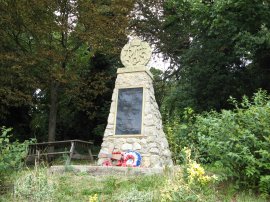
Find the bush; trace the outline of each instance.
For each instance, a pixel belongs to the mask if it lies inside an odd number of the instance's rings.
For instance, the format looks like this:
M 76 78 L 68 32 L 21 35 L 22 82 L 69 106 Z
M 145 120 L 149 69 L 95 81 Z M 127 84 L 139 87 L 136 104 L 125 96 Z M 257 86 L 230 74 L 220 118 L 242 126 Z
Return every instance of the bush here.
M 17 141 L 13 142 L 9 142 L 12 135 L 9 135 L 12 129 L 8 128 L 2 127 L 1 132 L 2 132 L 0 136 L 0 184 L 4 184 L 4 182 L 7 178 L 12 172 L 17 171 L 21 168 L 23 163 L 23 159 L 27 156 L 27 150 L 29 142 L 30 141 L 25 141 L 24 143 L 20 143 Z
M 197 148 L 199 159 L 205 162 L 214 163 L 226 169 L 227 175 L 236 181 L 238 186 L 259 190 L 260 185 L 264 193 L 269 191 L 269 181 L 267 181 L 270 171 L 270 99 L 266 92 L 261 90 L 255 94 L 251 100 L 244 96 L 241 103 L 236 102 L 232 97 L 230 100 L 235 106 L 235 110 L 224 110 L 219 113 L 214 111 L 200 115 L 196 115 L 194 123 L 186 124 L 184 129 L 179 126 L 176 138 L 180 139 L 178 142 L 186 144 L 186 140 L 191 136 L 189 144 L 190 144 L 192 148 Z
M 270 175 L 264 175 L 266 176 L 262 176 L 260 179 L 260 183 L 259 185 L 261 194 L 263 197 L 267 197 L 270 193 Z
M 164 130 L 166 134 L 171 152 L 172 152 L 172 158 L 175 164 L 179 164 L 183 163 L 184 159 L 183 153 L 182 152 L 183 148 L 188 147 L 192 150 L 193 159 L 198 158 L 197 154 L 199 154 L 197 150 L 199 148 L 197 136 L 193 133 L 193 127 L 195 120 L 195 116 L 196 118 L 194 111 L 190 108 L 185 108 L 183 112 L 177 112 L 170 116 L 170 118 L 167 114 L 167 118 L 164 125 Z M 196 157 L 193 156 L 195 155 Z
M 236 109 L 233 111 L 225 110 L 220 113 L 212 112 L 203 117 L 198 115 L 195 129 L 203 146 L 206 146 L 208 154 L 213 160 L 221 162 L 224 167 L 228 168 L 228 174 L 238 181 L 238 185 L 250 188 L 258 188 L 260 180 L 270 173 L 270 168 L 270 100 L 265 91 L 260 91 L 255 94 L 251 102 L 246 96 L 239 105 L 235 100 L 231 99 L 235 105 Z

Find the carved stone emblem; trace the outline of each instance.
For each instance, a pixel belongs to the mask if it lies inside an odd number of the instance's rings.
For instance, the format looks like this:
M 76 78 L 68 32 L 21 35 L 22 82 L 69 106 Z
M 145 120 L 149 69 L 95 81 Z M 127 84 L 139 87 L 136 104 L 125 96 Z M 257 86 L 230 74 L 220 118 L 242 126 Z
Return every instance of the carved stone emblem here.
M 144 42 L 139 39 L 140 38 L 135 38 L 129 43 L 124 46 L 121 52 L 121 60 L 124 66 L 126 67 L 135 68 L 133 67 L 146 66 L 149 61 L 151 57 L 151 48 L 147 42 Z

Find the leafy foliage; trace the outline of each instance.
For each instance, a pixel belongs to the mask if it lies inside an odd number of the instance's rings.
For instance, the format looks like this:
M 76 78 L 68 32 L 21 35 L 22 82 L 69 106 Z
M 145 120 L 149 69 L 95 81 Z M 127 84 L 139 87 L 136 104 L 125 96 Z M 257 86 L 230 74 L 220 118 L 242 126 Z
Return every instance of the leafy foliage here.
M 60 138 L 67 138 L 75 134 L 70 128 L 79 128 L 76 132 L 82 134 L 82 139 L 88 140 L 91 132 L 100 133 L 106 120 L 106 115 L 98 112 L 108 110 L 107 102 L 111 99 L 107 97 L 111 90 L 113 80 L 115 76 L 115 66 L 119 64 L 119 53 L 126 41 L 125 31 L 128 20 L 128 14 L 133 6 L 134 1 L 75 1 L 63 0 L 59 1 L 40 0 L 36 1 L 3 1 L 0 6 L 0 32 L 1 36 L 0 43 L 0 68 L 1 72 L 0 79 L 1 88 L 0 93 L 0 123 L 14 128 L 14 134 L 26 140 L 30 135 L 35 136 L 41 140 Z M 71 126 L 65 130 L 66 125 Z M 80 130 L 85 127 L 84 131 Z
M 262 176 L 260 179 L 259 185 L 261 194 L 262 196 L 266 197 L 270 195 L 270 175 L 265 175 L 267 176 Z
M 269 42 L 270 25 L 269 18 L 270 14 L 269 1 L 241 0 L 224 1 L 222 0 L 208 1 L 194 0 L 189 1 L 183 0 L 138 0 L 137 12 L 133 17 L 133 21 L 130 26 L 140 35 L 144 37 L 156 46 L 156 52 L 161 52 L 165 59 L 170 59 L 171 65 L 165 73 L 164 78 L 170 78 L 174 81 L 175 85 L 171 90 L 169 96 L 171 101 L 164 104 L 171 110 L 181 110 L 187 107 L 191 107 L 197 111 L 202 111 L 214 109 L 219 110 L 232 107 L 226 102 L 230 95 L 239 99 L 243 94 L 251 96 L 259 88 L 270 90 L 269 82 L 270 40 Z
M 183 156 L 184 158 L 182 151 L 184 147 L 188 147 L 193 151 L 191 155 L 197 154 L 198 144 L 197 137 L 192 135 L 193 129 L 192 127 L 195 121 L 195 115 L 194 111 L 190 108 L 185 108 L 183 112 L 179 111 L 177 112 L 179 113 L 173 112 L 175 113 L 171 116 L 168 112 L 165 117 L 166 120 L 164 126 L 165 133 L 166 133 L 170 149 L 172 152 L 172 156 L 173 160 L 176 164 L 183 163 Z M 198 158 L 193 156 L 194 159 Z
M 268 180 L 270 164 L 270 127 L 269 117 L 270 113 L 270 98 L 265 91 L 260 91 L 255 94 L 251 100 L 244 96 L 242 102 L 238 103 L 235 99 L 231 98 L 231 102 L 234 103 L 235 110 L 223 110 L 219 113 L 214 111 L 207 113 L 195 116 L 195 121 L 187 124 L 179 124 L 178 132 L 174 139 L 182 146 L 186 146 L 190 145 L 194 152 L 197 152 L 197 156 L 200 161 L 213 163 L 217 166 L 225 168 L 227 176 L 228 176 L 234 179 L 240 187 L 247 187 L 257 189 L 260 185 L 264 185 L 262 189 L 264 194 L 268 189 Z
M 213 201 L 217 200 L 212 196 L 215 194 L 215 190 L 212 186 L 217 179 L 216 175 L 207 175 L 203 167 L 194 160 L 191 159 L 191 150 L 187 148 L 183 148 L 184 158 L 184 163 L 181 169 L 175 171 L 172 176 L 168 177 L 164 183 L 164 187 L 160 190 L 161 194 L 161 201 Z
M 25 141 L 24 143 L 20 143 L 17 141 L 13 142 L 12 143 L 10 139 L 12 135 L 8 133 L 13 129 L 9 128 L 3 128 L 5 127 L 1 128 L 0 145 L 0 181 L 1 185 L 3 183 L 4 185 L 4 180 L 15 171 L 18 171 L 21 167 L 22 169 L 23 161 L 27 154 L 27 150 L 29 142 L 30 141 Z

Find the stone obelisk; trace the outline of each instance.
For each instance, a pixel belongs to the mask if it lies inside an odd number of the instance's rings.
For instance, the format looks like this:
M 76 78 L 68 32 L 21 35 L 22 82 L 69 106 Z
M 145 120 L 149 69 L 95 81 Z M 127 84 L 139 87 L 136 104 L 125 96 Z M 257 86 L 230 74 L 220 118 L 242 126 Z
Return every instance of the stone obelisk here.
M 125 67 L 117 69 L 117 77 L 112 97 L 112 101 L 106 129 L 104 135 L 101 147 L 100 154 L 109 153 L 110 148 L 124 152 L 130 150 L 136 151 L 140 153 L 142 157 L 141 167 L 156 167 L 171 166 L 172 164 L 171 154 L 166 137 L 163 131 L 161 114 L 155 99 L 153 84 L 153 76 L 146 66 L 151 57 L 151 49 L 148 43 L 142 41 L 138 38 L 136 38 L 124 46 L 121 53 L 121 61 Z M 99 155 L 98 165 L 101 165 L 106 159 Z

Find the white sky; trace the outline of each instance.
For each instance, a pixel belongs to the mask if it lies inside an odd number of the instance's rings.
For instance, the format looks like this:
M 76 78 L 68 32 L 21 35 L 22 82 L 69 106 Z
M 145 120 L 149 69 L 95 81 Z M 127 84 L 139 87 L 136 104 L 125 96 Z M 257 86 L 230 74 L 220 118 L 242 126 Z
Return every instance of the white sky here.
M 164 61 L 164 58 L 162 54 L 161 53 L 157 54 L 152 53 L 151 59 L 147 66 L 150 68 L 153 67 L 157 69 L 159 69 L 163 71 L 163 72 L 168 68 L 170 64 L 169 61 Z

